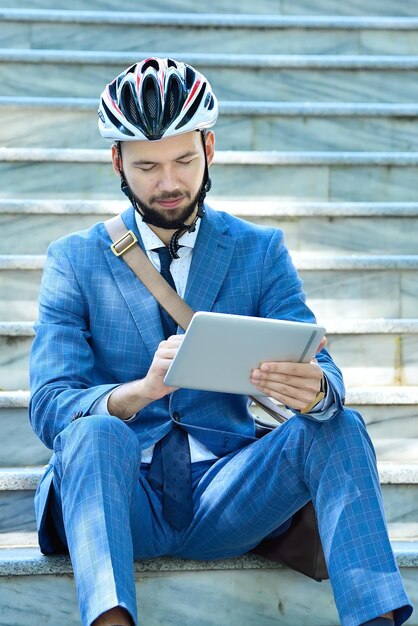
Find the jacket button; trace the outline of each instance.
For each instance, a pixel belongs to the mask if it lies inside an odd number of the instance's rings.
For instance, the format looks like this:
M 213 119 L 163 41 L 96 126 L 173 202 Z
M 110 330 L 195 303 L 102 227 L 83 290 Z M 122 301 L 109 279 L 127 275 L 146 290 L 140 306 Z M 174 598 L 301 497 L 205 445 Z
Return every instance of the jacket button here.
M 174 421 L 179 422 L 181 421 L 181 418 L 179 413 L 178 412 L 174 412 L 172 416 Z

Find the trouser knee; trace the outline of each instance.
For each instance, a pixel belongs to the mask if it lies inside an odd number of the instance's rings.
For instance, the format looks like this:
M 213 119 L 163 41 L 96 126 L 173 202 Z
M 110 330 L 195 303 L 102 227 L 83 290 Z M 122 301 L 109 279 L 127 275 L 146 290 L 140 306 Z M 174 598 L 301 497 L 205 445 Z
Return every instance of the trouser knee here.
M 75 453 L 83 463 L 87 463 L 99 453 L 101 459 L 107 456 L 115 461 L 127 461 L 131 458 L 135 460 L 139 458 L 141 453 L 138 437 L 130 427 L 117 417 L 109 415 L 94 415 L 82 417 L 74 421 L 57 436 L 54 441 L 54 451 L 67 459 Z

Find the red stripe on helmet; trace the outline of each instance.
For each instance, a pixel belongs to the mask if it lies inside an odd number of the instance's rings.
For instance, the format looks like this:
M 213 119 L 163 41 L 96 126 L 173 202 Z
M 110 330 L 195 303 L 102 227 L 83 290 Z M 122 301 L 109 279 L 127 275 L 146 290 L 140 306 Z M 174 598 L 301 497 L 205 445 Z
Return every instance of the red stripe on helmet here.
M 106 87 L 106 93 L 108 97 L 108 99 L 115 110 L 121 115 L 123 115 L 122 111 L 120 109 L 114 100 L 111 96 L 109 86 L 108 84 Z
M 136 72 L 136 89 L 138 93 L 139 91 L 139 87 L 142 79 L 142 75 L 137 71 Z
M 186 108 L 189 103 L 193 98 L 197 90 L 201 83 L 201 81 L 202 80 L 198 79 L 193 87 L 192 91 L 191 91 L 189 96 L 183 108 Z
M 158 74 L 158 79 L 162 101 L 164 100 L 164 83 L 165 73 L 163 68 Z

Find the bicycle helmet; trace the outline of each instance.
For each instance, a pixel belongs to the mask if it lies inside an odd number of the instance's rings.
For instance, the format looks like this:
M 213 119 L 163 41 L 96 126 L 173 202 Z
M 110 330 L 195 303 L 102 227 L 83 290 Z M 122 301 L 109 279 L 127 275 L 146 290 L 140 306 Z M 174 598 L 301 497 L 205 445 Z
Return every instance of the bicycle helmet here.
M 129 67 L 108 84 L 101 95 L 98 113 L 99 117 L 99 129 L 102 136 L 111 141 L 152 141 L 196 130 L 203 130 L 211 127 L 215 124 L 218 114 L 218 104 L 209 82 L 203 75 L 188 64 L 168 58 L 150 57 Z

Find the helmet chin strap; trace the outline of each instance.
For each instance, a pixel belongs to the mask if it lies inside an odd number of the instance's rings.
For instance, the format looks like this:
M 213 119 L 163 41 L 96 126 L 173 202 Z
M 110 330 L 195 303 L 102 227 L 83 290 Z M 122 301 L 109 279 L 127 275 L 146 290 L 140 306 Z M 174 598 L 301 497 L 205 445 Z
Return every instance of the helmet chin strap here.
M 200 190 L 197 202 L 197 212 L 193 221 L 190 225 L 182 224 L 172 235 L 168 244 L 168 249 L 173 260 L 179 258 L 178 251 L 181 246 L 178 240 L 187 232 L 194 232 L 198 219 L 203 217 L 205 211 L 204 206 L 205 197 L 212 187 L 207 160 L 205 141 L 205 135 L 204 131 L 198 131 L 201 133 L 205 162 L 205 168 L 203 181 Z M 142 219 L 145 223 L 153 225 L 153 221 L 144 216 L 142 212 L 139 204 L 129 187 L 122 169 L 120 169 L 121 191 L 126 195 L 137 212 L 141 215 Z M 122 163 L 120 147 L 120 142 L 116 144 L 119 157 L 119 162 Z M 166 230 L 171 230 L 169 226 Z

